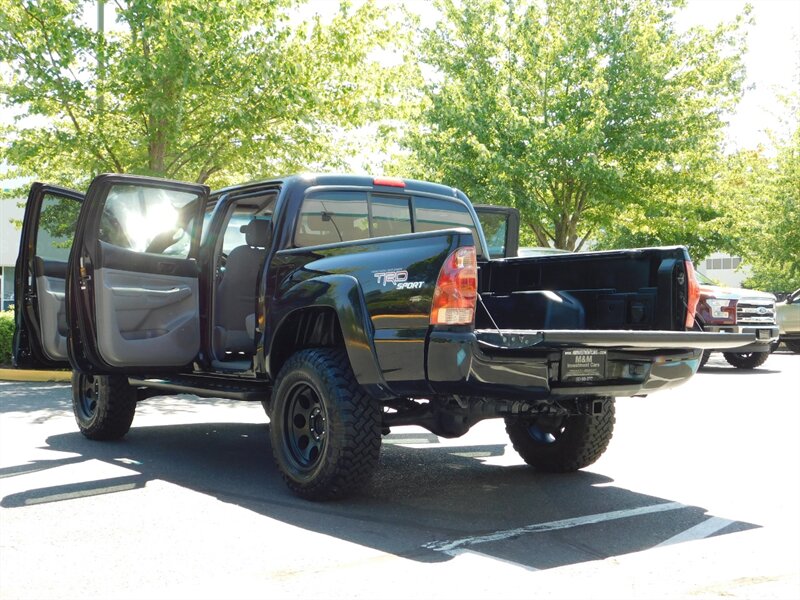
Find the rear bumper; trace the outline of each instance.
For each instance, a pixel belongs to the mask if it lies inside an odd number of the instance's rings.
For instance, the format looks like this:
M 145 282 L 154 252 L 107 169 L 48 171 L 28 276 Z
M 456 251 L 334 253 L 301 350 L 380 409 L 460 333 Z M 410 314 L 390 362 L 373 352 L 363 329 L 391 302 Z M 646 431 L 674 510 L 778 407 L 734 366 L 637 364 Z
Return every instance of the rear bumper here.
M 778 341 L 779 335 L 779 329 L 777 325 L 771 325 L 721 326 L 705 325 L 703 328 L 705 332 L 724 334 L 750 334 L 756 337 L 754 342 L 733 348 L 727 347 L 713 348 L 731 352 L 769 352 L 772 345 Z
M 436 393 L 455 394 L 509 399 L 514 398 L 533 400 L 557 396 L 595 395 L 632 396 L 674 387 L 688 380 L 698 369 L 702 350 L 721 344 L 737 345 L 753 339 L 753 335 L 739 336 L 719 340 L 721 336 L 690 332 L 566 331 L 521 332 L 501 331 L 454 332 L 434 330 L 430 333 L 427 356 L 428 380 Z M 582 347 L 602 349 L 605 353 L 603 375 L 594 381 L 578 382 L 564 378 L 562 365 L 566 351 Z

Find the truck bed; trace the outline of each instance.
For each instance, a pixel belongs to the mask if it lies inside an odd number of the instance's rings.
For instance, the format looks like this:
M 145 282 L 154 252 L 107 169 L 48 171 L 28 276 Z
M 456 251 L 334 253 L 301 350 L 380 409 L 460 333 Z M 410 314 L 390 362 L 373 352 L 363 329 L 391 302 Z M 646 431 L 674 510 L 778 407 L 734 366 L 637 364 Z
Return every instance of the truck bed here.
M 481 265 L 479 287 L 481 298 L 477 308 L 476 329 L 549 330 L 646 330 L 680 331 L 685 329 L 686 295 L 685 250 L 681 247 L 613 251 L 495 260 Z

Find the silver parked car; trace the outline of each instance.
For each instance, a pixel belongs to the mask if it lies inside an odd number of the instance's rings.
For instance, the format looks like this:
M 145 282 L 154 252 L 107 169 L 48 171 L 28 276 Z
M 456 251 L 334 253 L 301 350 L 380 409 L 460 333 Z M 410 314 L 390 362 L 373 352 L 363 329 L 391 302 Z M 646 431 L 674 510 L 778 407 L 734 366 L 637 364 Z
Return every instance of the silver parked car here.
M 783 301 L 776 304 L 777 320 L 780 333 L 780 340 L 785 343 L 788 349 L 796 353 L 800 353 L 800 288 L 792 293 Z

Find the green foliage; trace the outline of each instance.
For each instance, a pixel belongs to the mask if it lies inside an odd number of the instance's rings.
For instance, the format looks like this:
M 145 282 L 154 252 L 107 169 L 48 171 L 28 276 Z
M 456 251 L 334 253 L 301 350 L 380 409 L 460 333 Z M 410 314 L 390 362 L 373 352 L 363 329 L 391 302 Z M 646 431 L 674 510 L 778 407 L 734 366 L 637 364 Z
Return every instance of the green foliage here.
M 737 103 L 743 82 L 741 20 L 713 31 L 697 28 L 680 35 L 674 26 L 674 11 L 682 4 L 665 0 L 545 0 L 476 0 L 459 4 L 454 0 L 439 0 L 444 22 L 424 31 L 419 58 L 441 72 L 441 78 L 428 86 L 420 108 L 421 126 L 409 132 L 404 141 L 410 152 L 396 167 L 462 188 L 475 202 L 513 205 L 521 211 L 524 238 L 532 234 L 538 244 L 576 250 L 588 239 L 600 240 L 601 244 L 669 242 L 695 244 L 711 233 L 695 227 L 716 217 L 715 207 L 695 202 L 708 182 L 720 150 L 724 113 Z
M 32 175 L 79 188 L 99 172 L 122 172 L 161 176 L 218 185 L 303 169 L 341 167 L 348 153 L 349 129 L 393 116 L 394 105 L 385 101 L 395 93 L 398 66 L 390 77 L 374 55 L 389 43 L 402 44 L 403 36 L 370 1 L 353 8 L 344 2 L 329 23 L 317 18 L 301 20 L 302 8 L 296 0 L 168 0 L 121 0 L 113 4 L 116 21 L 102 36 L 85 25 L 84 15 L 97 9 L 94 0 L 0 0 L 0 61 L 7 63 L 0 95 L 4 107 L 23 107 L 22 116 L 4 137 L 0 157 L 18 169 L 8 175 Z
M 14 314 L 13 310 L 0 311 L 0 365 L 11 364 L 13 336 L 15 327 Z
M 741 152 L 728 159 L 726 176 L 720 182 L 720 201 L 724 204 L 728 219 L 732 250 L 742 256 L 744 262 L 751 266 L 753 274 L 744 282 L 747 287 L 788 293 L 800 287 L 800 110 L 796 104 L 794 110 L 795 124 L 788 139 L 778 143 L 777 157 L 769 157 L 760 152 Z

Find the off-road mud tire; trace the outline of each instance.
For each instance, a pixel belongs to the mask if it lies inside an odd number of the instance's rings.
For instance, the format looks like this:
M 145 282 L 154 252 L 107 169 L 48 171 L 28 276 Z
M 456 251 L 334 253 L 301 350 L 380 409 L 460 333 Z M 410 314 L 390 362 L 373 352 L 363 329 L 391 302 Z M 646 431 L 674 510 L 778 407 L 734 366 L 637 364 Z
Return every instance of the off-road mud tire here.
M 73 370 L 72 379 L 72 400 L 75 419 L 82 434 L 91 440 L 115 440 L 124 437 L 130 429 L 134 417 L 137 400 L 136 391 L 128 382 L 125 376 L 93 375 Z
M 345 350 L 326 348 L 300 350 L 286 361 L 275 380 L 270 407 L 270 435 L 274 459 L 282 476 L 290 490 L 300 497 L 311 500 L 325 500 L 343 497 L 357 491 L 370 479 L 379 461 L 381 437 L 381 410 L 378 402 L 371 398 L 355 380 Z
M 739 353 L 728 352 L 723 353 L 725 360 L 731 365 L 740 369 L 754 369 L 764 364 L 769 356 L 770 352 L 761 352 Z
M 538 428 L 535 419 L 505 418 L 506 430 L 514 448 L 526 463 L 541 471 L 550 472 L 572 472 L 588 466 L 598 460 L 607 448 L 612 437 L 615 420 L 615 406 L 613 398 L 602 398 L 602 411 L 598 414 L 563 417 L 560 426 L 556 428 L 548 427 L 549 433 Z

